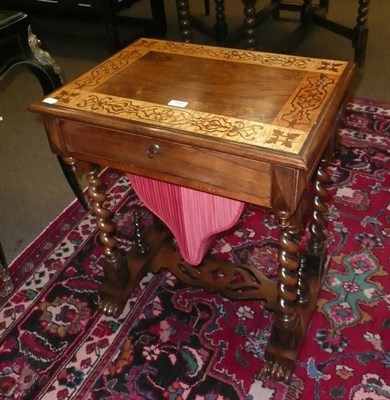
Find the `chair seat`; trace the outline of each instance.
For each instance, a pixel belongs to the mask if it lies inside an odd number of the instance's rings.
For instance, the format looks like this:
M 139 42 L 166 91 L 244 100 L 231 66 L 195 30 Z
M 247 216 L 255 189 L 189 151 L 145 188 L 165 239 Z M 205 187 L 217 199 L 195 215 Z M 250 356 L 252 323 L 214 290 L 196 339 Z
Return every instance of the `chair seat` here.
M 213 240 L 217 234 L 229 229 L 236 224 L 242 213 L 244 206 L 243 202 L 219 196 L 140 176 L 127 174 L 134 190 L 144 205 L 164 222 L 175 237 L 181 255 L 185 261 L 194 266 L 200 264 L 210 247 Z

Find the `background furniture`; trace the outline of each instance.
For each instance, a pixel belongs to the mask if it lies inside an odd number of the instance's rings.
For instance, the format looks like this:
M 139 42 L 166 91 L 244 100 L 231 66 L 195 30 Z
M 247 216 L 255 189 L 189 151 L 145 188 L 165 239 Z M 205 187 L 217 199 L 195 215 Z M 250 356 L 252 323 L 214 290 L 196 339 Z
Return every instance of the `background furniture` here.
M 5 295 L 7 295 L 11 293 L 13 289 L 13 285 L 12 280 L 9 273 L 7 261 L 2 247 L 1 242 L 0 243 L 0 278 L 2 282 L 3 286 L 3 291 Z
M 289 40 L 278 52 L 289 53 L 309 32 L 313 25 L 318 25 L 350 40 L 354 49 L 354 59 L 361 67 L 364 63 L 368 36 L 367 18 L 369 6 L 369 0 L 356 0 L 357 9 L 355 26 L 351 28 L 337 23 L 326 17 L 329 6 L 329 0 L 318 0 L 314 2 L 310 0 L 294 0 L 296 1 L 271 0 L 261 10 L 256 10 L 256 0 L 242 0 L 244 21 L 238 29 L 228 34 L 228 26 L 225 15 L 225 0 L 214 0 L 215 10 L 215 23 L 213 32 L 190 13 L 190 0 L 177 0 L 178 19 L 182 37 L 185 42 L 191 42 L 191 27 L 195 28 L 204 33 L 215 35 L 217 42 L 221 45 L 233 46 L 244 39 L 246 48 L 251 49 L 256 49 L 257 42 L 256 35 L 256 27 L 271 17 L 278 19 L 281 11 L 292 11 L 300 14 L 300 24 Z M 205 10 L 208 15 L 210 6 L 209 0 L 205 0 Z
M 52 18 L 52 23 L 46 24 L 51 29 L 58 30 L 58 23 L 60 19 L 96 19 L 102 21 L 105 27 L 105 37 L 112 51 L 117 50 L 120 46 L 118 27 L 122 22 L 129 26 L 137 27 L 141 28 L 141 33 L 137 36 L 164 35 L 166 31 L 165 9 L 163 0 L 144 0 L 150 3 L 151 19 L 147 18 L 138 18 L 127 16 L 120 16 L 118 13 L 123 10 L 130 8 L 132 4 L 141 0 L 2 0 L 2 8 L 22 11 L 29 14 L 31 17 L 44 15 Z
M 48 94 L 63 84 L 60 70 L 58 66 L 47 52 L 41 49 L 39 41 L 31 31 L 29 18 L 26 14 L 14 11 L 0 11 L 0 79 L 3 79 L 9 70 L 16 65 L 24 65 L 36 76 L 42 87 L 44 94 Z M 75 195 L 85 208 L 87 208 L 87 204 L 76 177 L 67 165 L 63 161 L 60 157 L 57 157 L 63 172 Z M 3 268 L 6 269 L 7 263 L 2 249 L 0 262 Z
M 365 60 L 368 36 L 368 30 L 367 23 L 370 0 L 356 0 L 356 11 L 351 10 L 351 22 L 355 16 L 355 24 L 352 28 L 338 23 L 327 18 L 327 12 L 330 0 L 318 0 L 317 5 L 313 5 L 311 0 L 304 0 L 302 4 L 295 4 L 291 5 L 291 2 L 280 1 L 280 10 L 290 10 L 300 12 L 300 26 L 295 33 L 295 37 L 289 46 L 285 49 L 287 52 L 295 46 L 297 42 L 303 38 L 307 34 L 309 29 L 314 25 L 320 26 L 332 32 L 342 36 L 350 40 L 354 51 L 354 60 L 359 66 L 363 66 Z
M 0 11 L 0 79 L 3 79 L 8 71 L 13 67 L 17 65 L 24 65 L 36 76 L 40 83 L 44 94 L 48 94 L 63 84 L 60 68 L 48 53 L 41 48 L 38 38 L 32 33 L 28 16 L 24 13 L 11 11 Z M 83 206 L 87 208 L 86 202 L 77 180 L 73 173 L 60 157 L 57 158 L 66 178 L 74 193 Z

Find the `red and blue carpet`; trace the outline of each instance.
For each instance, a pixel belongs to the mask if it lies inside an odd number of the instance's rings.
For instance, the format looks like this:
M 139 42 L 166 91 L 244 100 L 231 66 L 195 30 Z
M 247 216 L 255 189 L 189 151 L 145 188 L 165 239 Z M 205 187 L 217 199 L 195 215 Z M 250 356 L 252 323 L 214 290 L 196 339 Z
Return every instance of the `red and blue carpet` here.
M 331 262 L 321 295 L 289 386 L 256 376 L 263 364 L 263 354 L 274 316 L 255 301 L 230 301 L 195 288 L 185 287 L 167 273 L 147 276 L 136 290 L 119 319 L 105 317 L 97 311 L 97 289 L 102 277 L 102 250 L 97 241 L 94 217 L 88 214 L 76 203 L 70 205 L 10 266 L 15 288 L 14 292 L 1 298 L 0 335 L 0 398 L 16 400 L 95 399 L 243 400 L 318 399 L 390 400 L 390 105 L 356 98 L 345 111 L 340 133 L 341 148 L 332 167 L 333 174 L 329 215 L 329 251 Z M 212 251 L 216 256 L 253 264 L 272 275 L 276 268 L 277 227 L 272 215 L 254 207 L 248 207 L 236 228 L 217 240 Z M 123 248 L 130 248 L 133 229 L 131 205 L 138 201 L 125 177 L 116 171 L 104 171 L 104 180 L 109 190 L 111 205 L 115 209 L 120 243 Z M 145 213 L 146 224 L 152 219 Z

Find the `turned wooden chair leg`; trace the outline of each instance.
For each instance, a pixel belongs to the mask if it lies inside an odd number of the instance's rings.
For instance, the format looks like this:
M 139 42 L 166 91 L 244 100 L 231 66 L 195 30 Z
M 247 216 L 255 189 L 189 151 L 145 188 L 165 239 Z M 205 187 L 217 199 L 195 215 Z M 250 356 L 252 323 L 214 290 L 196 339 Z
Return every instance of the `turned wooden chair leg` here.
M 365 61 L 367 44 L 368 38 L 368 30 L 367 26 L 369 4 L 370 0 L 359 0 L 358 15 L 356 20 L 357 24 L 353 31 L 353 36 L 352 43 L 355 51 L 354 56 L 354 60 L 359 66 L 363 66 Z
M 116 11 L 116 2 L 112 1 L 98 1 L 98 9 L 101 18 L 104 22 L 107 36 L 108 45 L 109 49 L 113 52 L 118 51 L 120 47 L 120 43 L 118 31 L 116 25 L 115 17 Z
M 329 0 L 320 0 L 319 3 L 319 7 L 322 8 L 326 9 L 326 11 L 329 7 Z
M 314 8 L 313 10 L 312 0 L 304 0 L 303 3 L 300 14 L 300 22 L 302 26 L 308 25 L 308 24 L 312 22 L 313 18 L 313 14 Z
M 157 25 L 157 34 L 163 36 L 167 35 L 166 34 L 167 26 L 165 9 L 164 0 L 150 0 L 150 7 L 152 15 L 153 20 Z
M 191 17 L 189 7 L 188 0 L 177 0 L 176 2 L 178 19 L 179 27 L 182 39 L 185 43 L 191 43 L 192 41 L 191 22 Z
M 226 44 L 228 33 L 228 26 L 226 22 L 224 0 L 215 0 L 215 13 L 216 19 L 214 27 L 216 34 L 217 39 L 219 43 L 223 45 Z
M 249 50 L 256 50 L 256 10 L 255 6 L 256 0 L 242 0 L 244 7 L 245 22 L 246 44 L 246 48 Z
M 207 16 L 211 15 L 210 14 L 210 1 L 208 0 L 204 0 L 205 14 Z

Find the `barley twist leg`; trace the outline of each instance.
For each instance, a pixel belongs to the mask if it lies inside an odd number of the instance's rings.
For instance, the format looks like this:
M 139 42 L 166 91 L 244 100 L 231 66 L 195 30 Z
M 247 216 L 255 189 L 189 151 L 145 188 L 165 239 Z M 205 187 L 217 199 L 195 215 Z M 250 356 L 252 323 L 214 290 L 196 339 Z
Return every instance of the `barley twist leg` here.
M 307 267 L 309 271 L 318 275 L 321 280 L 324 273 L 324 269 L 327 256 L 326 247 L 326 238 L 327 216 L 328 207 L 325 201 L 329 194 L 325 185 L 330 182 L 330 176 L 327 171 L 327 162 L 323 161 L 318 168 L 314 184 L 313 212 L 312 217 L 312 221 L 310 225 L 310 238 L 308 242 L 305 256 Z
M 145 242 L 145 229 L 142 223 L 142 219 L 141 210 L 139 205 L 136 205 L 134 211 L 134 224 L 135 230 L 134 234 L 135 240 L 135 244 L 137 251 L 138 254 L 142 255 L 146 254 L 150 250 L 148 245 Z
M 297 312 L 298 287 L 298 274 L 300 263 L 299 246 L 302 229 L 301 225 L 294 222 L 288 213 L 282 211 L 278 213 L 279 223 L 281 230 L 279 241 L 279 265 L 278 284 L 277 288 L 278 292 L 278 309 L 270 339 L 265 352 L 265 362 L 264 373 L 269 377 L 276 380 L 287 381 L 290 379 L 295 359 L 284 358 L 284 353 L 290 351 L 296 351 L 298 346 L 300 335 L 300 318 Z
M 118 317 L 123 309 L 125 300 L 121 296 L 122 290 L 129 280 L 128 270 L 124 256 L 120 254 L 118 247 L 118 243 L 115 237 L 115 226 L 112 220 L 112 213 L 106 206 L 107 198 L 102 181 L 98 174 L 100 168 L 94 164 L 83 164 L 83 168 L 88 184 L 88 192 L 91 199 L 91 209 L 96 217 L 96 224 L 100 232 L 99 238 L 103 246 L 105 258 L 103 268 L 105 280 L 105 285 L 111 287 L 112 294 L 106 291 L 100 290 L 101 299 L 99 305 L 99 310 L 107 315 L 111 315 Z

